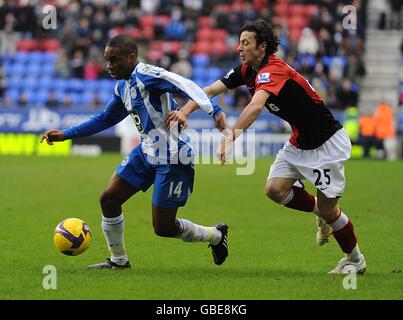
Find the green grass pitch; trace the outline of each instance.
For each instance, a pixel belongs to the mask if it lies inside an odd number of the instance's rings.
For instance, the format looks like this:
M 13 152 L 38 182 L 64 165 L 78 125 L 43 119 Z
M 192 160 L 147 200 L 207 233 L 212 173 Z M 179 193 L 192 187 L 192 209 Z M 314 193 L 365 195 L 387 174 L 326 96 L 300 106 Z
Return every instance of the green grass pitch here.
M 1 257 L 0 270 L 1 278 L 0 299 L 239 299 L 243 300 L 296 299 L 403 299 L 403 162 L 351 160 L 346 163 L 347 187 L 340 205 L 354 223 L 361 249 L 366 256 L 368 268 L 365 275 L 357 277 L 356 289 L 343 289 L 343 277 L 326 274 L 343 255 L 333 237 L 326 246 L 318 247 L 315 243 L 316 228 L 313 214 L 297 212 L 271 202 L 264 194 L 265 181 L 272 159 L 258 159 L 254 174 L 249 176 L 235 176 L 235 166 L 197 165 L 194 192 L 185 208 L 179 210 L 179 216 L 204 225 L 211 225 L 224 220 L 229 226 L 230 256 L 222 266 L 213 265 L 211 252 L 206 243 L 185 243 L 176 239 L 160 238 L 154 235 L 151 220 L 151 189 L 145 194 L 138 194 L 125 204 L 124 211 L 126 219 L 125 232 L 126 247 L 132 264 L 132 271 L 86 270 L 86 265 L 104 260 L 108 253 L 101 229 L 101 216 L 98 198 L 115 168 L 122 159 L 120 155 L 111 154 L 95 158 L 0 157 L 0 196 L 1 230 L 0 235 Z M 93 243 L 85 253 L 76 257 L 65 256 L 55 250 L 52 240 L 53 231 L 58 222 L 68 217 L 78 217 L 86 220 L 93 232 Z M 57 272 L 57 290 L 44 290 L 42 283 L 46 275 L 42 271 L 46 265 L 55 265 Z

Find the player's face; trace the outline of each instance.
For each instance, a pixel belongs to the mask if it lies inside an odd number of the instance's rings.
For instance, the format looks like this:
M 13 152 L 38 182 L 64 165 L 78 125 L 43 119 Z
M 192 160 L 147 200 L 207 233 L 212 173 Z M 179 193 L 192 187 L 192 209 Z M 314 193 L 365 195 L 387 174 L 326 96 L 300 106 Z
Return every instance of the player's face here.
M 248 31 L 243 31 L 240 36 L 240 41 L 238 49 L 240 56 L 241 62 L 245 64 L 252 65 L 263 57 L 265 52 L 266 44 L 265 42 L 257 47 L 256 38 L 256 33 Z
M 117 80 L 124 79 L 129 79 L 132 72 L 134 68 L 137 58 L 134 53 L 128 55 L 123 53 L 121 49 L 117 47 L 108 47 L 108 45 L 105 49 L 104 56 L 106 62 L 106 66 L 109 73 L 110 73 L 111 77 Z

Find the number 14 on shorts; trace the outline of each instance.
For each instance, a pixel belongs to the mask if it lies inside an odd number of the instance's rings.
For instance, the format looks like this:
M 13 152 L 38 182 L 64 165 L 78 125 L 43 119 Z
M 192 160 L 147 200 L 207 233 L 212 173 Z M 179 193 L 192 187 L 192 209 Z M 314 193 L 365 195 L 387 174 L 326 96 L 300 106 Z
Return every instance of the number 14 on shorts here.
M 171 198 L 175 196 L 178 198 L 180 198 L 182 193 L 182 189 L 183 181 L 175 182 L 177 181 L 171 181 L 170 184 L 169 189 L 168 198 Z

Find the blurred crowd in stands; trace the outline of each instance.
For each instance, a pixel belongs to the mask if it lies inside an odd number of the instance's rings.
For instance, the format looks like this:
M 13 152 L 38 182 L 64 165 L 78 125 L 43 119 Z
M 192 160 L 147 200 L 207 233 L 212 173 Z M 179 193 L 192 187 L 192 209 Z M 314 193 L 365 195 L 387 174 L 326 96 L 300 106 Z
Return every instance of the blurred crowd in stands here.
M 331 109 L 343 110 L 350 106 L 358 106 L 360 80 L 366 73 L 363 59 L 366 19 L 366 0 L 324 0 L 320 1 L 264 0 L 203 0 L 137 0 L 115 1 L 109 0 L 77 1 L 58 0 L 50 1 L 21 0 L 17 1 L 3 0 L 0 9 L 0 94 L 3 107 L 17 105 L 21 107 L 40 105 L 45 105 L 50 108 L 69 107 L 102 108 L 111 95 L 114 83 L 106 72 L 103 59 L 103 52 L 107 39 L 126 32 L 138 40 L 140 57 L 146 62 L 158 65 L 192 79 L 202 87 L 221 77 L 239 61 L 237 50 L 239 29 L 250 20 L 265 19 L 273 25 L 281 40 L 278 55 L 307 77 Z M 246 105 L 248 97 L 247 89 L 239 89 L 225 96 L 219 103 L 227 108 L 240 108 Z M 44 30 L 42 23 L 44 15 L 42 9 L 46 3 L 57 7 L 57 30 Z M 357 29 L 343 29 L 343 20 L 347 14 L 342 9 L 347 5 L 353 5 L 357 11 Z

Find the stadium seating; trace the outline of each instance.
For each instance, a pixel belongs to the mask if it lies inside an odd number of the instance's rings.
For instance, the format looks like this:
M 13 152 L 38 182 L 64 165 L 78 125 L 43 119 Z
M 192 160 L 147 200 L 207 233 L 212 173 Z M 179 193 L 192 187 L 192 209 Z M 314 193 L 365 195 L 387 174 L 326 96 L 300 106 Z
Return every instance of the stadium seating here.
M 143 45 L 146 45 L 146 58 L 156 64 L 168 55 L 173 63 L 182 49 L 189 50 L 189 60 L 193 68 L 192 79 L 201 86 L 207 85 L 224 75 L 232 64 L 224 63 L 228 55 L 236 56 L 238 29 L 247 19 L 248 6 L 245 1 L 236 0 L 230 2 L 226 1 L 214 3 L 214 9 L 210 15 L 198 15 L 193 21 L 197 24 L 186 32 L 187 41 L 168 39 L 164 33 L 173 21 L 168 10 L 160 10 L 155 14 L 142 14 L 135 18 L 139 21 L 125 25 L 121 23 L 112 24 L 106 36 L 110 37 L 124 33 L 129 33 Z M 59 51 L 66 45 L 59 39 L 51 37 L 39 40 L 34 38 L 18 39 L 16 47 L 17 51 L 14 56 L 4 56 L 2 61 L 9 86 L 5 93 L 13 102 L 17 101 L 22 91 L 26 90 L 28 101 L 37 104 L 43 104 L 50 92 L 55 91 L 58 99 L 63 99 L 67 94 L 71 99 L 73 103 L 79 106 L 90 104 L 94 97 L 94 92 L 99 91 L 99 99 L 103 102 L 108 100 L 115 81 L 108 79 L 91 80 L 77 79 L 64 79 L 59 77 L 55 67 Z M 279 18 L 287 31 L 280 34 L 281 47 L 286 53 L 293 48 L 300 38 L 302 29 L 308 26 L 312 17 L 318 15 L 322 5 L 309 3 L 305 4 L 299 3 L 289 0 L 254 0 L 251 5 L 259 12 L 266 8 Z M 335 56 L 323 55 L 319 57 L 325 68 L 329 68 L 334 62 L 343 69 L 348 62 L 345 56 L 339 54 Z M 306 54 L 296 54 L 295 67 L 300 66 L 302 61 L 314 70 L 317 60 L 317 56 Z M 231 23 L 219 23 L 216 13 L 236 17 L 236 26 Z M 231 103 L 234 97 L 227 95 L 224 100 Z M 353 82 L 353 90 L 359 91 L 358 85 Z M 183 14 L 181 23 L 188 18 Z M 103 4 L 107 9 L 109 4 Z M 64 29 L 62 24 L 60 30 Z M 103 92 L 108 92 L 108 96 Z

